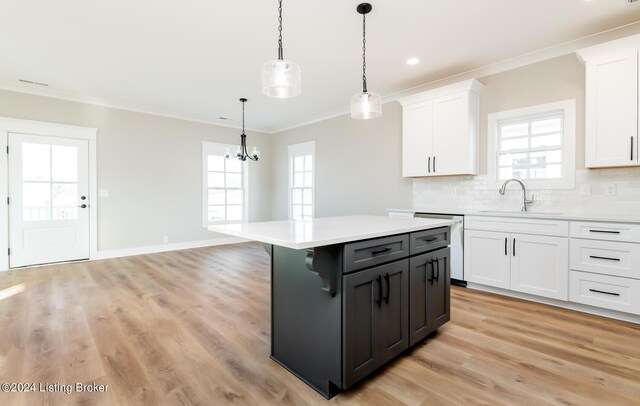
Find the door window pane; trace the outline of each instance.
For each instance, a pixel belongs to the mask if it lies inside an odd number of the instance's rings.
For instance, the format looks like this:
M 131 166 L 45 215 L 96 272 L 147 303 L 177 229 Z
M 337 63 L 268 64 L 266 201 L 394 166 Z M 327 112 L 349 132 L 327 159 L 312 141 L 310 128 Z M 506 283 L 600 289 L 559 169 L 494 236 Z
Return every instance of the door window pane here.
M 50 156 L 50 145 L 45 144 L 23 143 L 22 146 L 22 171 L 23 181 L 41 181 L 46 182 L 51 180 L 51 175 L 50 171 L 51 167 Z
M 71 146 L 61 146 L 53 145 L 51 150 L 52 160 L 52 180 L 55 182 L 77 182 L 78 172 L 78 148 Z
M 70 183 L 61 184 L 57 183 L 52 184 L 53 200 L 52 199 L 53 217 L 54 220 L 67 219 L 77 219 L 77 209 L 79 204 L 78 200 L 77 185 L 78 184 Z
M 23 182 L 23 217 L 24 221 L 34 221 L 51 220 L 51 188 L 49 183 L 45 183 Z

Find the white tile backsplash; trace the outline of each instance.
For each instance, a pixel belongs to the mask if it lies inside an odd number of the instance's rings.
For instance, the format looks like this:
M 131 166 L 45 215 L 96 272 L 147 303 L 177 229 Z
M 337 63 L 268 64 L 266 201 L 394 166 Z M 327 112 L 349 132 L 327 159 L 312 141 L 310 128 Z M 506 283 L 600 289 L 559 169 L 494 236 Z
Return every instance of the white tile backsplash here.
M 624 168 L 626 169 L 576 170 L 576 188 L 569 190 L 528 190 L 526 195 L 535 194 L 535 203 L 529 207 L 531 212 L 558 211 L 565 213 L 592 213 L 618 215 L 637 214 L 640 210 L 640 168 Z M 477 176 L 465 176 L 413 179 L 413 207 L 422 210 L 443 210 L 451 212 L 485 210 L 519 210 L 521 194 L 519 186 L 515 184 L 509 185 L 507 192 L 504 196 L 500 196 L 494 182 L 489 182 L 486 174 Z M 609 183 L 615 183 L 617 193 L 613 196 L 605 195 L 605 185 Z M 582 185 L 590 185 L 590 194 L 581 194 Z

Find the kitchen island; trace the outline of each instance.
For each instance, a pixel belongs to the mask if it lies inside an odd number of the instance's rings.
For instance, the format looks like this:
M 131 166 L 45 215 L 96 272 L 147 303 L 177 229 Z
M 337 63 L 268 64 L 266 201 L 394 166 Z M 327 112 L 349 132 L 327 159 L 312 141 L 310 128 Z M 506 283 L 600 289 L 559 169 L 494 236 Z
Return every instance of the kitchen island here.
M 284 221 L 219 225 L 208 227 L 211 231 L 262 242 L 271 259 L 271 358 L 290 371 L 328 399 L 349 388 L 426 337 L 450 319 L 449 263 L 450 220 L 396 218 L 377 216 L 344 216 L 311 219 L 303 221 Z

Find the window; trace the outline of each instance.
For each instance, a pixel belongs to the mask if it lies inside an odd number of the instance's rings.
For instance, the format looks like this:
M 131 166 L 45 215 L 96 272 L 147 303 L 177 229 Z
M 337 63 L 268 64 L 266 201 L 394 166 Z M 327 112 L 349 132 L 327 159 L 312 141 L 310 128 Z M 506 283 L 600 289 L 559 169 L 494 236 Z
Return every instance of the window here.
M 226 148 L 233 149 L 235 146 L 208 142 L 203 142 L 203 226 L 216 223 L 234 223 L 246 221 L 247 217 L 246 187 L 247 183 L 246 164 L 236 159 L 226 159 L 224 156 Z
M 575 100 L 560 102 L 491 114 L 489 115 L 488 170 L 489 176 L 498 183 L 513 178 L 522 179 L 531 189 L 571 189 L 575 187 Z
M 293 220 L 304 220 L 314 218 L 314 200 L 315 152 L 315 141 L 303 143 L 289 146 L 289 203 L 289 217 Z

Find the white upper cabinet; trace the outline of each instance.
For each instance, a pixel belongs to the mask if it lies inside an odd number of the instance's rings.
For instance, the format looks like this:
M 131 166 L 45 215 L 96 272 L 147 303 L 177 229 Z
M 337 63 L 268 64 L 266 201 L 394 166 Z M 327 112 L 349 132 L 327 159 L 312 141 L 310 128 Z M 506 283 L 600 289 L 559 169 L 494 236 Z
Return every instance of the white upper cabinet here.
M 638 66 L 638 51 L 640 47 L 640 35 L 588 48 L 578 52 L 586 66 L 585 146 L 585 160 L 587 168 L 597 168 L 635 166 L 639 165 L 638 156 L 638 97 L 639 93 L 638 82 L 639 73 Z
M 484 85 L 474 79 L 410 96 L 399 100 L 403 106 L 403 177 L 419 177 L 478 174 L 478 158 L 479 94 Z

